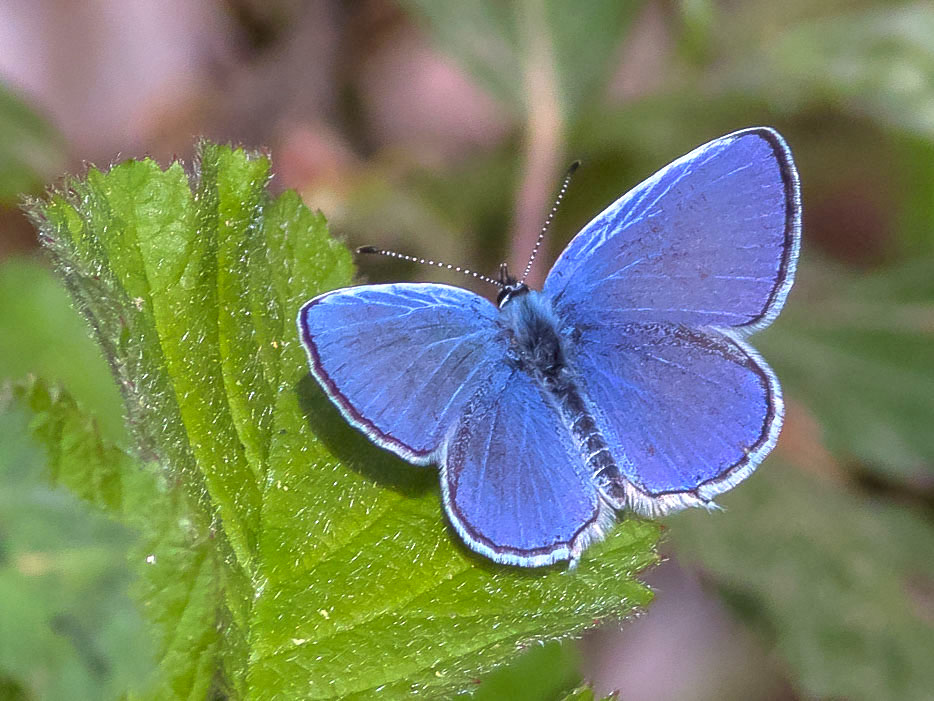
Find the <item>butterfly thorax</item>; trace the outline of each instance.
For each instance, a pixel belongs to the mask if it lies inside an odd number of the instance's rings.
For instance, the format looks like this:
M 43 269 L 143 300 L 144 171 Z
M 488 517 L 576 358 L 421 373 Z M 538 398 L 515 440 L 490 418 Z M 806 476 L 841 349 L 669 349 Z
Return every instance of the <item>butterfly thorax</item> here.
M 548 297 L 537 291 L 529 290 L 523 294 L 511 298 L 502 306 L 500 319 L 509 340 L 509 356 L 519 369 L 548 386 L 563 382 L 563 378 L 567 373 L 568 352 L 565 338 L 562 332 L 563 323 L 553 309 Z

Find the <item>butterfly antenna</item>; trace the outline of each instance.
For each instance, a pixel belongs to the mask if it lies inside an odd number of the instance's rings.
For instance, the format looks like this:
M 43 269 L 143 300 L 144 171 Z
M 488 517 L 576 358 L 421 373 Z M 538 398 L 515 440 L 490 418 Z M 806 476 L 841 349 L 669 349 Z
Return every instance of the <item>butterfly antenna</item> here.
M 485 275 L 457 266 L 423 258 L 417 258 L 392 251 L 379 248 L 375 246 L 362 246 L 356 249 L 356 253 L 361 254 L 370 254 L 386 256 L 411 262 L 435 266 L 467 275 L 502 288 L 504 284 Z
M 581 164 L 580 160 L 575 160 L 569 167 L 565 175 L 560 189 L 558 193 L 554 204 L 546 219 L 534 246 L 525 270 L 520 280 L 523 284 L 530 273 L 532 266 L 540 247 L 569 186 L 572 176 Z

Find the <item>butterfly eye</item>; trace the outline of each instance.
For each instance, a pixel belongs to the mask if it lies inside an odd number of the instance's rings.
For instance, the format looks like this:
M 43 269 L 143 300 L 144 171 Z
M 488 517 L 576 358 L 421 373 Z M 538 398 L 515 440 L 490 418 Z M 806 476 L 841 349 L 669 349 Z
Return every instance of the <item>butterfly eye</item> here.
M 516 297 L 528 293 L 529 289 L 525 283 L 518 282 L 512 279 L 512 282 L 504 286 L 498 295 L 497 300 L 497 306 L 501 309 L 510 301 Z

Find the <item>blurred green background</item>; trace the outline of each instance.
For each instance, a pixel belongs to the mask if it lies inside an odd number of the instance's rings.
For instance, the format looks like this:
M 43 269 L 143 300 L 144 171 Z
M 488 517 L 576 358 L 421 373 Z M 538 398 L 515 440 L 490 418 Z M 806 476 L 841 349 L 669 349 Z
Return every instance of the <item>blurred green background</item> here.
M 661 166 L 704 141 L 752 124 L 778 127 L 795 153 L 803 187 L 804 241 L 799 279 L 778 322 L 755 340 L 786 388 L 788 415 L 778 448 L 750 480 L 720 500 L 727 512 L 668 518 L 667 561 L 645 577 L 658 592 L 646 615 L 622 627 L 607 624 L 581 641 L 537 649 L 477 687 L 479 698 L 555 698 L 582 678 L 625 699 L 926 699 L 934 694 L 934 330 L 934 5 L 916 3 L 827 0 L 631 2 L 396 0 L 336 1 L 260 0 L 108 0 L 91 4 L 36 0 L 0 5 L 0 379 L 33 375 L 61 381 L 96 415 L 107 437 L 124 439 L 120 401 L 107 368 L 58 282 L 52 277 L 18 203 L 63 174 L 133 156 L 188 158 L 197 135 L 268 149 L 276 169 L 275 189 L 296 188 L 349 245 L 377 244 L 491 273 L 502 260 L 522 266 L 568 162 L 584 160 L 555 224 L 537 277 L 590 216 Z M 135 537 L 49 483 L 43 453 L 25 431 L 27 416 L 14 409 L 0 414 L 0 699 L 114 698 L 152 669 L 148 636 L 132 599 L 133 571 L 126 561 Z M 430 268 L 368 258 L 360 269 L 366 279 L 468 280 Z

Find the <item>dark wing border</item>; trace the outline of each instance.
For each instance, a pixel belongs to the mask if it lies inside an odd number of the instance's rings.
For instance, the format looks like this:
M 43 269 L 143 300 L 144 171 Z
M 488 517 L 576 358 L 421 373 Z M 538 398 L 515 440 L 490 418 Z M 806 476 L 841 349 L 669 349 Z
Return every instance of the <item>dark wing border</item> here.
M 361 415 L 347 398 L 340 391 L 323 368 L 314 339 L 308 331 L 308 324 L 304 322 L 307 312 L 332 294 L 344 292 L 346 288 L 324 293 L 310 300 L 302 306 L 297 316 L 297 323 L 302 342 L 307 354 L 311 373 L 319 385 L 347 422 L 362 432 L 377 445 L 394 453 L 409 462 L 420 465 L 426 465 L 432 462 L 431 457 L 435 451 L 419 451 L 396 438 L 384 432 Z
M 764 309 L 757 317 L 741 325 L 720 328 L 727 328 L 744 337 L 752 334 L 769 326 L 775 319 L 783 307 L 794 281 L 801 242 L 802 213 L 799 175 L 795 166 L 790 149 L 781 135 L 775 130 L 769 127 L 751 127 L 730 134 L 723 138 L 738 138 L 748 135 L 757 135 L 770 145 L 777 161 L 785 192 L 785 224 L 784 231 L 785 247 L 775 284 Z

